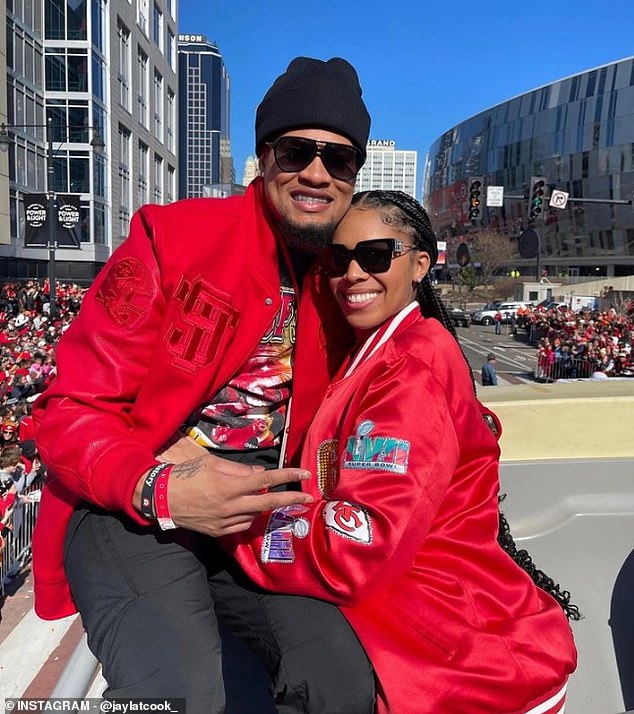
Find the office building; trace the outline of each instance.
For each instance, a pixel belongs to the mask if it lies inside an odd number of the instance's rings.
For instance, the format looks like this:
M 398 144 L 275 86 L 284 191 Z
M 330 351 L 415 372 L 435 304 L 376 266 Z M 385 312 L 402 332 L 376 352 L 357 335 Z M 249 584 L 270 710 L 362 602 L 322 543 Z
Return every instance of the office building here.
M 113 70 L 110 76 L 111 114 L 110 124 L 111 152 L 113 248 L 127 236 L 129 220 L 136 209 L 145 203 L 168 204 L 178 199 L 177 177 L 178 173 L 177 144 L 178 140 L 177 12 L 177 0 L 137 0 L 133 2 L 109 3 L 110 23 L 110 42 Z
M 0 172 L 9 178 L 0 189 L 8 194 L 10 221 L 0 235 L 0 275 L 14 278 L 45 277 L 49 255 L 48 247 L 25 247 L 24 194 L 52 192 L 73 197 L 79 202 L 80 219 L 76 234 L 81 249 L 58 247 L 55 254 L 58 278 L 88 283 L 127 234 L 132 211 L 147 202 L 165 203 L 176 198 L 176 0 L 139 0 L 133 3 L 109 3 L 104 0 L 67 2 L 60 0 L 14 0 L 7 6 L 6 95 L 7 154 L 0 161 Z M 104 149 L 97 155 L 91 142 L 98 135 Z M 49 162 L 52 180 L 48 187 L 46 177 Z
M 355 190 L 360 191 L 381 189 L 386 190 L 401 190 L 416 198 L 416 176 L 417 152 L 410 150 L 398 150 L 394 140 L 384 140 L 370 139 L 367 144 L 367 157 L 366 162 L 357 176 Z
M 178 36 L 179 112 L 181 119 L 179 126 L 179 198 L 199 197 L 204 195 L 204 186 L 233 184 L 235 179 L 230 147 L 229 107 L 230 91 L 230 79 L 219 49 L 203 35 L 182 34 Z
M 484 228 L 518 240 L 518 253 L 512 265 L 523 274 L 531 273 L 539 250 L 541 265 L 551 275 L 611 277 L 634 274 L 634 212 L 631 204 L 634 188 L 634 60 L 633 56 L 570 76 L 505 101 L 470 118 L 447 130 L 429 149 L 424 170 L 424 200 L 440 238 L 448 241 L 448 263 L 456 263 L 456 248 L 470 232 Z M 480 212 L 474 221 L 470 218 L 467 205 L 475 179 L 481 179 Z M 503 192 L 502 205 L 486 207 L 486 195 L 491 186 Z M 552 190 L 569 195 L 563 208 L 548 205 Z M 542 203 L 537 214 L 529 206 L 529 198 Z M 544 190 L 542 196 L 532 196 L 536 187 Z M 526 242 L 525 237 L 537 233 L 537 239 Z

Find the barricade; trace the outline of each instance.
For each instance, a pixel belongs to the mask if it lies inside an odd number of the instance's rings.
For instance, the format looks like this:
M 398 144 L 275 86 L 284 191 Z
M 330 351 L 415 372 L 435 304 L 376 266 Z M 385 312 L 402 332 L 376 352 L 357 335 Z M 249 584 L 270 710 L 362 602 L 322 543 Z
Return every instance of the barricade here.
M 0 553 L 0 595 L 4 597 L 5 587 L 9 580 L 16 575 L 26 562 L 30 559 L 32 536 L 39 505 L 39 498 L 36 502 L 18 503 L 14 506 L 10 521 L 12 528 L 4 537 L 4 545 Z M 23 495 L 27 496 L 31 494 L 39 496 L 41 484 L 38 478 L 30 487 L 26 489 Z
M 572 379 L 587 378 L 591 377 L 595 369 L 594 363 L 590 360 L 577 358 L 556 359 L 550 364 L 546 356 L 539 355 L 535 371 L 535 379 L 538 381 L 553 382 L 559 379 Z

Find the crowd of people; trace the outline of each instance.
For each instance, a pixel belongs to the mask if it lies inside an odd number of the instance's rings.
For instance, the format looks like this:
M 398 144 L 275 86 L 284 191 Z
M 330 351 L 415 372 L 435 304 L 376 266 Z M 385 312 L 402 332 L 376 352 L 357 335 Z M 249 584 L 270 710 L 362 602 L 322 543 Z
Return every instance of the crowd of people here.
M 55 316 L 51 319 L 48 283 L 30 279 L 23 281 L 7 281 L 0 288 L 0 552 L 8 533 L 16 537 L 22 524 L 23 508 L 27 501 L 37 497 L 30 487 L 36 485 L 44 470 L 36 450 L 31 415 L 31 404 L 48 385 L 55 372 L 55 345 L 78 311 L 85 290 L 74 283 L 58 285 Z
M 602 311 L 584 310 L 578 312 L 562 307 L 548 309 L 533 307 L 527 309 L 521 319 L 528 333 L 530 342 L 538 345 L 537 376 L 544 379 L 634 377 L 634 356 L 632 352 L 632 334 L 634 330 L 634 310 L 628 311 L 626 315 L 619 315 L 614 308 Z

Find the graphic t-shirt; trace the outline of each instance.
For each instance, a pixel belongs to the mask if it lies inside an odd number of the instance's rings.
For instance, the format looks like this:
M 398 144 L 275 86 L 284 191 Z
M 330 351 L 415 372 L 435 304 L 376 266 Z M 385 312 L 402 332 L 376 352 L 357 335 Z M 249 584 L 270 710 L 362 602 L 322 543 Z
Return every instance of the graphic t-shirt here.
M 235 450 L 263 449 L 279 446 L 284 429 L 292 376 L 292 353 L 295 340 L 296 316 L 296 295 L 289 278 L 284 278 L 280 288 L 281 306 L 271 326 L 254 352 L 238 374 L 214 396 L 210 403 L 204 406 L 190 417 L 184 431 L 202 445 L 210 449 Z

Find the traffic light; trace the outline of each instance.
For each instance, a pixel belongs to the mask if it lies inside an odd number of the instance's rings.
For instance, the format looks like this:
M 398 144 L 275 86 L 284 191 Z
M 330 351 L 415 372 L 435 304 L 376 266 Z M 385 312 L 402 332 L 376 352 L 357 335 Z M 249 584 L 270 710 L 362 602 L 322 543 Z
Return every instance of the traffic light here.
M 534 176 L 531 179 L 528 203 L 528 218 L 536 221 L 543 218 L 544 205 L 545 201 L 546 179 L 543 177 L 538 177 Z
M 482 217 L 482 195 L 484 183 L 483 177 L 480 176 L 476 177 L 470 177 L 468 183 L 467 216 L 472 221 L 479 221 Z

